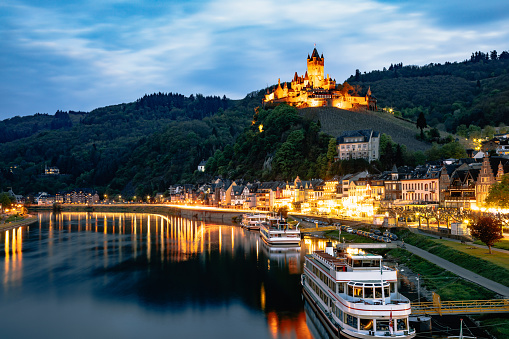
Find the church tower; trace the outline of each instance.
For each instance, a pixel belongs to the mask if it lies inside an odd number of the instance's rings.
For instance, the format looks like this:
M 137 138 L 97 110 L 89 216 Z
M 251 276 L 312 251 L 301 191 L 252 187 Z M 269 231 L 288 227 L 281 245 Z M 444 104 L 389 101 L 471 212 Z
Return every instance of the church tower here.
M 324 79 L 324 57 L 319 55 L 315 47 L 311 56 L 307 58 L 307 74 L 309 78 L 310 83 L 315 87 L 321 87 Z

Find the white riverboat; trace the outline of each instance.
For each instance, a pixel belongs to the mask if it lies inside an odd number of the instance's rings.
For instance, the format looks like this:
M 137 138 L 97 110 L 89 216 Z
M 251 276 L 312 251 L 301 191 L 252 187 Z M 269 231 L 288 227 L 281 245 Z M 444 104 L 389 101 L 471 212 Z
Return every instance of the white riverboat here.
M 241 226 L 247 229 L 252 230 L 259 230 L 262 223 L 266 222 L 268 219 L 266 214 L 243 214 L 243 217 L 241 222 Z
M 335 249 L 329 241 L 325 251 L 319 251 L 306 255 L 304 269 L 302 276 L 303 294 L 324 326 L 331 337 L 336 338 L 369 339 L 384 338 L 388 337 L 402 339 L 413 338 L 416 334 L 415 330 L 410 328 L 408 318 L 411 312 L 410 300 L 397 292 L 397 270 L 383 265 L 382 256 L 366 253 L 359 249 L 348 248 L 344 251 L 340 248 Z
M 263 223 L 260 228 L 260 233 L 262 238 L 265 243 L 271 246 L 300 246 L 301 236 L 300 229 L 298 228 L 299 224 L 294 226 L 288 223 L 284 220 L 276 217 L 269 217 L 267 222 Z

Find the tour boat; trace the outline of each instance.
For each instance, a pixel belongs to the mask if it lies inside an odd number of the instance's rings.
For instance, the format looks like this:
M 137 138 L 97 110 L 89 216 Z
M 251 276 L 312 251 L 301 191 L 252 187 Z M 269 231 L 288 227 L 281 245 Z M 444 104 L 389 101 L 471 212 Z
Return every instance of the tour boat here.
M 299 224 L 294 226 L 288 223 L 284 220 L 276 217 L 269 217 L 267 222 L 261 224 L 260 229 L 260 233 L 262 238 L 265 243 L 271 246 L 300 246 L 301 234 L 298 228 Z
M 305 256 L 304 272 L 301 278 L 303 289 L 303 294 L 317 316 L 331 337 L 336 338 L 365 339 L 387 338 L 388 337 L 402 339 L 413 338 L 416 334 L 415 330 L 410 328 L 408 318 L 411 312 L 411 307 L 409 299 L 398 293 L 397 280 L 397 270 L 383 265 L 382 256 L 366 253 L 359 249 L 351 248 L 333 248 L 332 243 L 328 241 L 325 251 L 316 251 Z
M 241 222 L 241 226 L 245 227 L 246 229 L 253 230 L 259 230 L 262 223 L 267 221 L 267 215 L 263 214 L 244 214 Z

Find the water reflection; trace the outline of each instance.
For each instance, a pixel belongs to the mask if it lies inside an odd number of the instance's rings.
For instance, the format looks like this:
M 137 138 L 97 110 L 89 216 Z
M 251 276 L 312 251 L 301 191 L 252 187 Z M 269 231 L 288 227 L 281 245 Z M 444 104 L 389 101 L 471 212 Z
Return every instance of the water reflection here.
M 217 333 L 226 338 L 236 336 L 263 338 L 312 338 L 306 323 L 301 296 L 300 279 L 304 254 L 311 250 L 325 248 L 325 241 L 305 240 L 301 248 L 277 249 L 267 247 L 256 232 L 247 231 L 235 226 L 208 223 L 168 215 L 124 213 L 40 213 L 38 225 L 0 232 L 4 252 L 3 279 L 3 293 L 0 297 L 4 309 L 21 297 L 26 301 L 27 317 L 58 338 L 57 322 L 64 321 L 79 326 L 76 319 L 52 304 L 56 300 L 72 309 L 90 308 L 89 321 L 101 323 L 104 310 L 115 308 L 116 312 L 108 315 L 120 322 L 125 318 L 131 319 L 150 336 L 161 336 L 160 329 L 169 327 L 182 330 L 193 328 L 189 336 L 212 337 Z M 48 308 L 47 313 L 57 315 L 53 320 L 35 312 L 43 303 Z M 203 322 L 214 320 L 211 328 L 195 328 L 196 316 Z M 87 328 L 83 336 L 107 337 L 102 332 Z M 147 319 L 149 314 L 157 314 L 158 325 Z M 219 313 L 225 313 L 224 319 L 215 319 Z M 182 319 L 189 312 L 195 316 Z M 135 334 L 123 333 L 124 338 Z M 10 328 L 14 331 L 15 318 Z M 10 316 L 2 313 L 0 307 L 0 316 Z

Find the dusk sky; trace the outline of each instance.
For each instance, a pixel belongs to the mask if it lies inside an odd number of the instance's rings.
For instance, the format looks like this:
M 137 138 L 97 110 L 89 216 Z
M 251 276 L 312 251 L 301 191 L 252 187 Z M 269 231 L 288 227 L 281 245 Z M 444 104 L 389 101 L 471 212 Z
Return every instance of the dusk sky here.
M 377 1 L 303 0 L 257 1 L 221 0 L 199 1 L 128 1 L 116 0 L 66 1 L 50 0 L 42 1 L 2 0 L 0 7 L 0 119 L 40 112 L 54 114 L 57 109 L 89 111 L 98 107 L 134 101 L 146 93 L 161 92 L 176 92 L 184 94 L 223 95 L 233 99 L 241 99 L 248 93 L 282 81 L 290 81 L 295 71 L 301 75 L 306 71 L 306 56 L 312 52 L 314 44 L 325 59 L 325 72 L 341 83 L 359 68 L 362 72 L 388 67 L 392 62 L 418 65 L 467 59 L 473 51 L 509 50 L 509 0 L 479 1 L 461 0 Z

